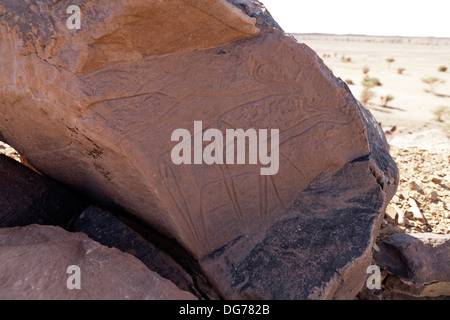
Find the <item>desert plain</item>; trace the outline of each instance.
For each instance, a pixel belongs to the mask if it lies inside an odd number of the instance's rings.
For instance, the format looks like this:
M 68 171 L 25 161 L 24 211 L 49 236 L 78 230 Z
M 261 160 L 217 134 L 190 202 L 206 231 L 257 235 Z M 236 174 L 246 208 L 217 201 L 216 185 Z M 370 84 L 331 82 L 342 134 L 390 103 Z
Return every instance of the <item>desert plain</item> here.
M 294 38 L 314 49 L 336 76 L 347 82 L 354 83 L 348 86 L 356 98 L 360 99 L 364 88 L 361 83 L 365 76 L 378 78 L 382 84 L 371 89 L 375 95 L 366 105 L 383 127 L 397 126 L 398 131 L 406 134 L 433 128 L 445 131 L 449 129 L 450 101 L 450 39 L 442 38 L 418 38 L 342 35 L 328 35 L 294 34 Z M 435 93 L 430 92 L 430 86 L 422 81 L 433 76 L 443 82 L 436 83 Z M 381 98 L 390 94 L 394 99 L 384 108 Z M 436 121 L 439 108 L 441 112 L 441 121 Z M 439 67 L 447 67 L 447 72 L 439 71 Z M 363 73 L 363 68 L 368 68 L 367 74 Z M 386 60 L 391 58 L 395 60 L 390 63 Z

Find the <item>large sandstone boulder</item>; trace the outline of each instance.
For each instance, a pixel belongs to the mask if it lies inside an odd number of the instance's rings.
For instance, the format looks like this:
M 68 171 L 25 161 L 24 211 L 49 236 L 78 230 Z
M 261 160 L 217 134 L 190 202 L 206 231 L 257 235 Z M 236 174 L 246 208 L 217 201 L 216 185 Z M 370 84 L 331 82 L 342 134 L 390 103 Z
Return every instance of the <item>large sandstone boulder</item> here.
M 64 2 L 26 0 L 22 1 L 5 0 L 0 18 L 0 133 L 41 172 L 85 192 L 105 204 L 119 206 L 166 235 L 175 239 L 194 256 L 221 296 L 227 298 L 353 298 L 364 282 L 372 245 L 384 210 L 397 185 L 397 169 L 389 155 L 385 137 L 370 113 L 355 100 L 347 86 L 328 69 L 314 51 L 284 33 L 258 2 L 239 0 L 103 1 L 101 6 L 94 1 L 74 1 L 82 10 L 81 30 L 69 30 L 66 25 L 67 8 Z M 225 133 L 227 129 L 279 130 L 279 166 L 275 175 L 261 175 L 261 164 L 174 164 L 171 157 L 173 131 L 186 128 L 194 136 L 194 121 L 202 121 L 202 129 L 215 128 Z
M 127 299 L 196 299 L 193 295 L 178 288 L 171 282 L 146 268 L 144 264 L 132 256 L 115 249 L 107 248 L 92 240 L 82 233 L 70 233 L 58 227 L 50 226 L 29 225 L 25 227 L 0 228 L 0 299 L 56 299 L 60 300 L 73 299 L 104 299 L 108 300 Z M 75 279 L 79 271 L 79 282 Z M 79 267 L 78 272 L 72 266 Z

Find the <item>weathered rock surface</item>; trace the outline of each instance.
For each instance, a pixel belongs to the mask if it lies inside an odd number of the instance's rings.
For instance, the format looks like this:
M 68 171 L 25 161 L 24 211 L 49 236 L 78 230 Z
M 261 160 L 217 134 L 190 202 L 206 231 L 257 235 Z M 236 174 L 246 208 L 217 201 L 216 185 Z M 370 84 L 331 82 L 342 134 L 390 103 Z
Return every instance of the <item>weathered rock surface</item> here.
M 378 231 L 379 212 L 383 209 L 385 195 L 376 183 L 376 179 L 370 172 L 370 163 L 367 158 L 348 163 L 344 168 L 333 174 L 325 173 L 312 182 L 309 187 L 300 193 L 295 203 L 284 212 L 279 221 L 257 240 L 242 237 L 207 257 L 201 261 L 211 278 L 216 279 L 218 287 L 223 289 L 222 294 L 228 298 L 255 297 L 267 299 L 349 299 L 355 296 L 362 287 L 367 276 L 366 272 L 367 266 L 371 264 L 373 240 Z
M 407 295 L 415 297 L 427 297 L 450 296 L 450 239 L 449 235 L 443 235 L 428 233 L 418 233 L 414 234 L 394 234 L 380 244 L 380 253 L 374 253 L 374 258 L 377 264 L 395 277 L 389 276 L 385 285 L 388 290 L 395 293 Z
M 0 227 L 4 227 L 25 226 L 33 223 L 55 225 L 67 228 L 72 221 L 80 214 L 87 205 L 84 200 L 54 181 L 48 178 L 38 174 L 20 163 L 4 155 L 0 155 Z
M 2 1 L 0 12 L 4 15 L 5 20 L 13 19 L 18 28 L 16 31 L 18 36 L 26 42 L 21 43 L 21 54 L 35 54 L 38 58 L 51 64 L 75 73 L 82 73 L 96 68 L 106 63 L 117 61 L 138 61 L 143 58 L 216 47 L 238 39 L 259 35 L 259 29 L 255 27 L 255 20 L 223 0 L 210 1 L 194 0 L 178 0 L 156 1 L 141 0 L 123 1 L 72 1 L 70 5 L 80 5 L 82 15 L 81 30 L 68 30 L 67 21 L 70 15 L 66 13 L 69 4 L 53 0 L 36 1 L 28 0 L 20 3 L 16 1 Z
M 193 295 L 177 288 L 174 284 L 151 271 L 141 262 L 132 256 L 115 249 L 107 248 L 92 240 L 82 233 L 70 233 L 58 227 L 32 225 L 24 227 L 4 228 L 0 230 L 0 299 L 98 299 L 196 299 Z M 73 265 L 78 266 L 80 270 L 80 289 L 68 289 L 67 281 L 71 274 L 67 273 L 67 268 Z
M 187 272 L 173 258 L 150 242 L 131 228 L 110 212 L 106 211 L 94 206 L 91 206 L 83 211 L 79 218 L 75 221 L 74 226 L 75 231 L 84 233 L 94 240 L 106 246 L 116 248 L 126 253 L 133 255 L 141 261 L 152 271 L 171 281 L 181 289 L 192 293 L 199 297 L 205 295 L 209 298 L 216 298 L 211 288 L 208 288 L 205 284 L 201 287 L 200 280 L 196 279 L 195 284 L 192 276 Z
M 78 31 L 66 29 L 66 8 L 63 2 L 25 0 L 19 1 L 2 1 L 4 12 L 0 19 L 0 130 L 8 141 L 41 172 L 87 193 L 106 204 L 116 204 L 177 241 L 195 257 L 220 294 L 227 298 L 352 298 L 363 284 L 372 244 L 384 210 L 398 183 L 397 169 L 390 156 L 383 132 L 367 110 L 355 100 L 345 84 L 335 77 L 312 50 L 281 31 L 267 12 L 256 1 L 105 1 L 100 7 L 92 2 L 83 4 L 82 28 Z M 171 133 L 182 127 L 193 133 L 193 121 L 203 121 L 203 129 L 279 129 L 279 172 L 272 176 L 260 176 L 260 165 L 174 165 L 171 160 Z

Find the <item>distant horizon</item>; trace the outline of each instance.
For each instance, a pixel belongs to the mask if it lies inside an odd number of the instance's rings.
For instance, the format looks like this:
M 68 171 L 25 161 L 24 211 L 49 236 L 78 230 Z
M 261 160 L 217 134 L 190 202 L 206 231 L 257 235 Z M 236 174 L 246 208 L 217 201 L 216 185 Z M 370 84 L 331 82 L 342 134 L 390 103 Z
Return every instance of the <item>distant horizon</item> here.
M 260 0 L 285 32 L 293 34 L 321 34 L 354 35 L 418 38 L 441 38 L 446 39 L 450 38 L 450 25 L 448 14 L 450 7 L 448 0 L 380 0 L 373 2 L 354 0 L 324 0 L 310 1 L 288 0 Z
M 413 36 L 391 35 L 383 35 L 377 34 L 379 35 L 365 34 L 354 34 L 348 33 L 344 34 L 332 33 L 308 32 L 307 33 L 297 32 L 289 32 L 285 30 L 284 31 L 285 33 L 293 35 L 305 35 L 326 36 L 347 36 L 370 37 L 377 38 L 375 37 L 384 38 L 408 38 L 429 39 L 435 39 L 450 40 L 450 37 L 428 36 Z

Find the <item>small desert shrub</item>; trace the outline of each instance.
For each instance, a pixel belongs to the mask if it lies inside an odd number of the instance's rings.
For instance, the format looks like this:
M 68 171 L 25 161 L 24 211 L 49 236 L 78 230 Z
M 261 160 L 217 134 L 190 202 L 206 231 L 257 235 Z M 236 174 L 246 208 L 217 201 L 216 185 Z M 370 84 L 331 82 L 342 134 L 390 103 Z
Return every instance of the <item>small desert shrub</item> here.
M 388 103 L 393 100 L 394 100 L 394 96 L 391 95 L 391 94 L 387 94 L 389 95 L 383 96 L 381 98 L 383 105 L 383 107 L 387 107 Z
M 370 68 L 366 66 L 362 69 L 363 74 L 367 75 L 370 71 Z
M 446 122 L 450 123 L 450 107 L 445 106 L 441 106 L 434 109 L 433 112 L 435 116 L 435 120 L 439 122 Z
M 361 94 L 360 100 L 362 104 L 367 104 L 369 101 L 375 97 L 375 93 L 369 89 L 367 88 L 363 90 Z
M 388 64 L 389 68 L 390 68 L 391 63 L 395 62 L 395 59 L 391 57 L 389 58 L 386 59 L 386 60 Z
M 429 85 L 430 87 L 430 88 L 429 92 L 434 93 L 435 93 L 436 87 L 440 84 L 446 82 L 436 77 L 429 77 L 427 78 L 422 78 L 422 82 L 423 82 Z
M 405 68 L 398 68 L 397 70 L 398 74 L 403 74 L 403 73 L 405 70 Z
M 439 72 L 446 72 L 447 71 L 447 67 L 445 66 L 440 66 L 438 69 Z
M 352 62 L 352 58 L 350 57 L 346 57 L 344 54 L 341 58 L 341 61 L 345 63 L 349 63 Z
M 350 79 L 346 79 L 345 82 L 345 83 L 349 85 L 353 85 L 356 83 L 352 82 L 354 81 Z
M 377 86 L 382 86 L 382 85 L 379 79 L 375 77 L 373 77 L 365 76 L 361 83 L 362 84 L 364 88 L 373 88 Z

